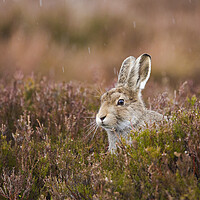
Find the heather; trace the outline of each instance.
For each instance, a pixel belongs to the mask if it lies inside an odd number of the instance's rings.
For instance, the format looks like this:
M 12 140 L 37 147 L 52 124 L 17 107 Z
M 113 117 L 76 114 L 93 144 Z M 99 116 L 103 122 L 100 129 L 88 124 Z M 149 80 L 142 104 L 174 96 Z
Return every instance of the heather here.
M 58 1 L 50 0 L 27 1 L 23 0 L 1 0 L 0 5 L 0 199 L 4 200 L 27 199 L 49 200 L 76 199 L 186 199 L 200 199 L 200 112 L 200 68 L 199 64 L 200 44 L 200 0 L 184 0 L 180 1 L 166 0 L 142 0 L 110 1 L 94 0 L 62 0 Z M 101 94 L 114 86 L 122 61 L 130 55 L 137 57 L 143 53 L 149 53 L 152 58 L 152 69 L 151 76 L 143 93 L 144 101 L 148 109 L 154 110 L 168 117 L 168 121 L 164 121 L 160 124 L 146 125 L 146 129 L 141 131 L 131 130 L 132 145 L 128 145 L 123 139 L 120 140 L 116 154 L 112 155 L 108 152 L 108 139 L 105 131 L 95 126 L 95 116 L 99 108 Z
M 148 127 L 143 131 L 137 132 L 132 129 L 131 134 L 133 144 L 128 146 L 122 138 L 115 156 L 107 152 L 108 144 L 106 132 L 99 128 L 94 136 L 95 127 L 89 125 L 93 121 L 99 106 L 99 91 L 97 85 L 88 85 L 77 82 L 54 82 L 45 78 L 38 78 L 34 76 L 25 77 L 20 76 L 7 84 L 1 82 L 0 99 L 0 110 L 1 135 L 0 144 L 0 191 L 1 199 L 198 199 L 200 194 L 200 186 L 199 182 L 200 172 L 200 151 L 199 147 L 200 135 L 199 93 L 194 93 L 194 88 L 186 82 L 174 93 L 160 93 L 157 97 L 151 96 L 147 102 L 147 106 L 164 114 L 170 118 L 169 122 L 164 121 L 159 125 Z

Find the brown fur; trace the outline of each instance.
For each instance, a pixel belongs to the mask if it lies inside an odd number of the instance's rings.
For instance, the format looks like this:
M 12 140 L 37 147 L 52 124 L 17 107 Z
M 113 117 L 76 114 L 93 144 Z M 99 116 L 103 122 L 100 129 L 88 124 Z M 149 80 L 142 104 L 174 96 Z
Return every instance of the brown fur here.
M 164 118 L 162 115 L 156 112 L 146 109 L 142 100 L 141 95 L 141 91 L 144 87 L 150 75 L 151 63 L 150 56 L 146 54 L 142 54 L 136 61 L 130 57 L 125 60 L 122 65 L 116 87 L 103 94 L 101 98 L 101 106 L 98 113 L 96 117 L 96 121 L 98 125 L 102 127 L 106 130 L 108 134 L 109 146 L 109 151 L 113 152 L 116 148 L 116 143 L 119 142 L 119 137 L 124 137 L 129 142 L 128 136 L 132 128 L 139 129 L 144 127 L 146 123 L 151 123 L 160 121 Z M 118 104 L 119 99 L 124 101 L 123 105 Z
M 133 66 L 135 62 L 136 59 L 132 56 L 131 56 L 127 58 L 126 58 L 122 64 L 119 74 L 118 81 L 118 86 L 122 85 L 127 80 L 128 76 L 131 66 Z

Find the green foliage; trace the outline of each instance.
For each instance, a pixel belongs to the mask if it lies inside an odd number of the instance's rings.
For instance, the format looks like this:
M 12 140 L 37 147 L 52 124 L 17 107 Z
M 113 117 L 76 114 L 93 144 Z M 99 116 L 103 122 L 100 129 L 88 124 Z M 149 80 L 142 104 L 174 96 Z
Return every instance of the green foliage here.
M 95 115 L 99 102 L 96 97 L 95 88 L 90 88 L 80 84 L 53 83 L 43 79 L 38 81 L 33 78 L 28 78 L 21 81 L 17 81 L 13 84 L 0 91 L 2 109 L 0 121 L 1 125 L 0 134 L 0 196 L 5 199 L 130 199 L 198 199 L 200 194 L 199 178 L 200 174 L 199 126 L 200 122 L 199 101 L 197 96 L 179 97 L 175 105 L 171 99 L 167 99 L 166 109 L 170 115 L 169 121 L 154 125 L 139 132 L 132 130 L 130 134 L 133 145 L 129 145 L 122 139 L 115 155 L 111 155 L 107 150 L 108 143 L 106 133 L 99 129 L 93 139 L 93 127 L 86 126 L 95 119 Z M 159 101 L 159 108 L 162 108 L 162 102 Z M 12 110 L 9 105 L 13 105 Z
M 11 169 L 16 166 L 16 157 L 14 149 L 11 146 L 11 142 L 7 142 L 6 137 L 2 135 L 1 134 L 0 145 L 1 146 L 0 153 L 0 158 L 1 156 L 0 163 L 0 172 L 2 173 L 3 166 L 4 167 Z

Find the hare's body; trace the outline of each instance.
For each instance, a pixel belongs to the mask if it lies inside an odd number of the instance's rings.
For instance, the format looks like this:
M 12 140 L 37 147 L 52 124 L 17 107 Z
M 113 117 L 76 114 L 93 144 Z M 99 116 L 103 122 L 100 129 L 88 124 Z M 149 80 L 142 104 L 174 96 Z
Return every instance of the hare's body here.
M 139 130 L 140 130 L 145 126 L 147 121 L 151 118 L 151 123 L 156 123 L 160 121 L 163 119 L 163 115 L 160 114 L 153 111 L 148 110 L 144 111 L 143 110 L 142 118 L 142 122 L 141 119 L 137 119 L 136 123 L 135 124 L 129 123 L 125 124 L 128 125 L 121 130 L 120 129 L 116 130 L 115 129 L 107 130 L 109 145 L 109 151 L 113 152 L 116 148 L 116 145 L 121 137 L 125 138 L 127 142 L 129 142 L 129 138 L 128 137 L 132 129 Z M 131 141 L 130 142 L 131 144 Z
M 113 152 L 116 148 L 116 145 L 120 137 L 125 138 L 128 142 L 128 136 L 131 129 L 139 129 L 144 127 L 146 123 L 155 123 L 163 119 L 163 115 L 160 114 L 154 111 L 148 110 L 145 107 L 141 97 L 141 91 L 144 87 L 150 75 L 151 67 L 151 63 L 150 56 L 146 54 L 142 54 L 137 60 L 133 57 L 128 57 L 122 64 L 119 75 L 118 80 L 116 87 L 102 95 L 101 100 L 101 106 L 98 113 L 96 117 L 96 121 L 98 125 L 102 127 L 107 131 L 109 144 L 109 151 Z

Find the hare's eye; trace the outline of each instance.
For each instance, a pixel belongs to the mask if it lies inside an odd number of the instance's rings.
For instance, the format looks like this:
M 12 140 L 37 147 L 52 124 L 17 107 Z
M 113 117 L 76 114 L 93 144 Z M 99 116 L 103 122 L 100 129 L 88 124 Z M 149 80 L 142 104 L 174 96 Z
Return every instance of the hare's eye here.
M 124 105 L 124 99 L 119 99 L 117 103 L 117 105 Z

